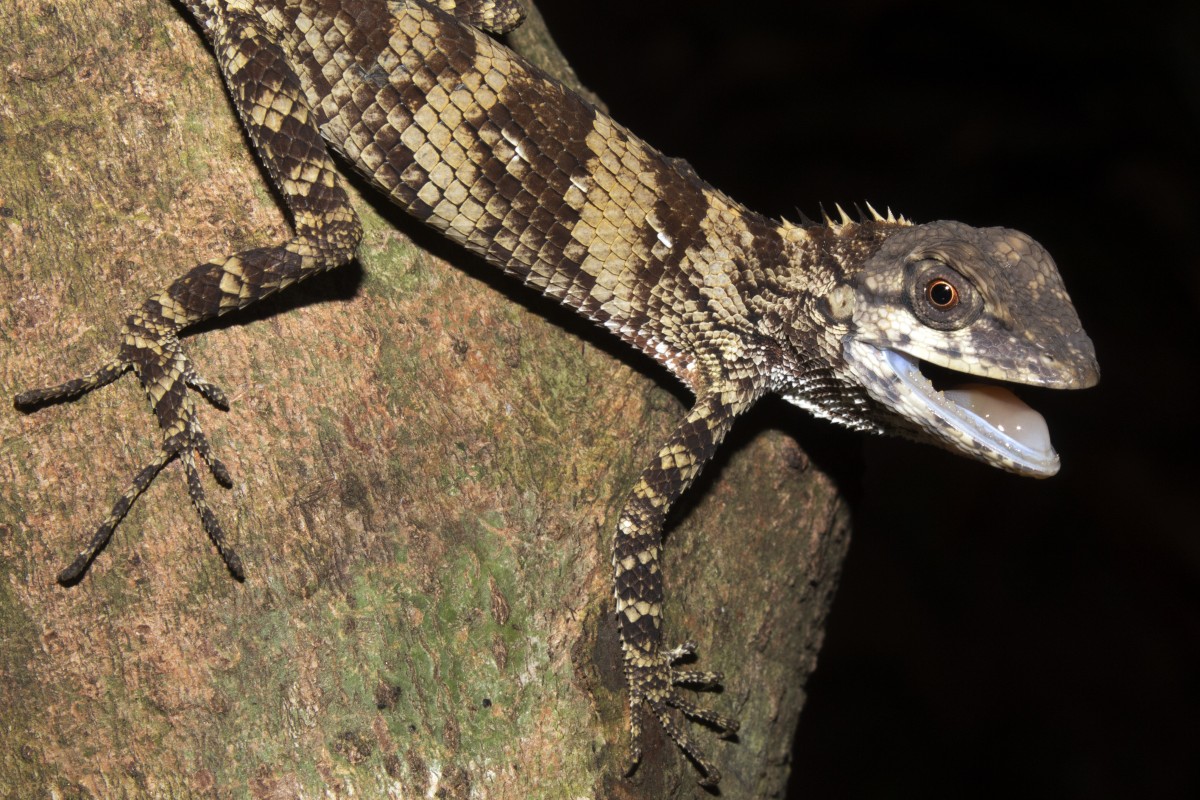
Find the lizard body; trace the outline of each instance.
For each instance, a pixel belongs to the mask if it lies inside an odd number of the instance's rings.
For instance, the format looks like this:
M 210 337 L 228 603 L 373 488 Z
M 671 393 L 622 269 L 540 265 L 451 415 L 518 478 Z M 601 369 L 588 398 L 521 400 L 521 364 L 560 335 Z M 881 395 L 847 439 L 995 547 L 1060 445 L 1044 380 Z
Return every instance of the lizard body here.
M 177 340 L 182 328 L 237 308 L 352 258 L 362 232 L 328 151 L 332 149 L 405 210 L 527 284 L 570 307 L 654 358 L 692 390 L 697 400 L 633 487 L 618 521 L 613 558 L 614 590 L 632 712 L 635 759 L 644 714 L 650 714 L 715 783 L 720 774 L 680 727 L 675 709 L 729 732 L 737 722 L 691 704 L 675 686 L 716 683 L 721 676 L 673 666 L 692 647 L 666 648 L 662 635 L 661 529 L 668 510 L 698 475 L 738 416 L 766 393 L 777 393 L 818 415 L 858 429 L 899 433 L 933 442 L 1014 471 L 1045 476 L 1058 467 L 1043 428 L 1005 408 L 1011 397 L 993 389 L 941 394 L 918 371 L 921 361 L 980 377 L 1066 388 L 1090 385 L 1098 378 L 1095 357 L 1049 255 L 1023 233 L 943 222 L 917 226 L 891 215 L 799 226 L 764 219 L 706 185 L 685 163 L 664 155 L 464 21 L 498 30 L 516 25 L 520 13 L 507 3 L 443 1 L 444 11 L 417 0 L 185 0 L 212 46 L 240 116 L 292 216 L 296 235 L 281 245 L 256 248 L 197 266 L 129 314 L 118 354 L 86 377 L 17 397 L 23 409 L 80 394 L 133 370 L 148 393 L 164 435 L 160 454 L 136 476 L 61 580 L 77 580 L 137 496 L 172 458 L 179 457 L 203 525 L 235 576 L 244 571 L 206 501 L 196 458 L 204 460 L 221 483 L 230 481 L 196 421 L 194 389 L 221 406 L 225 396 L 196 373 Z M 1009 436 L 989 415 L 1034 426 L 1032 435 Z

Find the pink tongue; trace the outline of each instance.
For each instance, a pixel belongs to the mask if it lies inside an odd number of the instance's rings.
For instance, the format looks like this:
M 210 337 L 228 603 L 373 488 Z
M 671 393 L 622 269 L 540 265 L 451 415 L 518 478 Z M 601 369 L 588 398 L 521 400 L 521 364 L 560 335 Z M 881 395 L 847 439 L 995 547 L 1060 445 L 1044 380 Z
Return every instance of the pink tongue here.
M 1044 453 L 1052 450 L 1047 426 L 1042 416 L 1024 403 L 1008 390 L 994 385 L 966 384 L 944 392 L 944 396 L 959 406 L 973 413 L 1010 438 L 1034 451 Z

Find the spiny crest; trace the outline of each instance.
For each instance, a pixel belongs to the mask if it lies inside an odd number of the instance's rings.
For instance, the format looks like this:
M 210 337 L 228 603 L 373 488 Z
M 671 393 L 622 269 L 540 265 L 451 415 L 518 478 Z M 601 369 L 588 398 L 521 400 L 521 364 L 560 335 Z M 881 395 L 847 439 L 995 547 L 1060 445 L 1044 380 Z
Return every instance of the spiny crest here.
M 889 206 L 887 209 L 887 218 L 883 217 L 868 201 L 864 202 L 873 220 L 879 222 L 887 222 L 905 225 L 912 224 L 901 215 L 898 219 L 893 213 Z M 862 216 L 860 210 L 860 217 Z
M 839 204 L 835 203 L 835 208 L 839 216 L 839 221 L 833 221 L 825 211 L 824 206 L 821 207 L 825 225 L 840 235 L 850 228 L 867 221 L 867 217 L 857 203 L 854 204 L 858 214 L 858 220 L 853 220 Z M 902 215 L 895 215 L 888 206 L 886 217 L 882 215 L 868 202 L 864 201 L 870 215 L 870 220 L 876 222 L 887 223 L 910 227 L 913 223 Z
M 864 201 L 867 210 L 865 214 L 857 203 L 853 204 L 857 212 L 857 219 L 852 218 L 839 203 L 834 203 L 838 218 L 834 220 L 826 210 L 823 204 L 818 205 L 821 211 L 822 222 L 817 223 L 797 208 L 801 227 L 807 228 L 822 225 L 829 228 L 836 234 L 840 235 L 865 222 L 869 221 L 892 224 L 902 226 L 913 226 L 912 222 L 902 215 L 897 215 L 887 206 L 886 216 L 881 214 L 868 202 Z M 791 222 L 783 220 L 785 227 L 795 227 Z

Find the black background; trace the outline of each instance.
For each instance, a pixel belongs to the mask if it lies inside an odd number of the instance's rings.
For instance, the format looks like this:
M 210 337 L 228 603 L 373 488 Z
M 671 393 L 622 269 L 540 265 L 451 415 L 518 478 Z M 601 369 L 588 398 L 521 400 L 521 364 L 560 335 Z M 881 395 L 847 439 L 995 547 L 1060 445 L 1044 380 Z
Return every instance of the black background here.
M 836 476 L 854 508 L 854 539 L 796 742 L 793 797 L 1200 797 L 1200 527 L 1192 520 L 1196 482 L 1200 187 L 1196 151 L 1200 130 L 1200 5 L 1126 3 L 1117 14 L 1074 4 L 923 2 L 895 0 L 784 4 L 609 0 L 601 4 L 543 0 L 542 8 L 568 57 L 617 118 L 667 154 L 688 159 L 705 179 L 759 212 L 791 218 L 863 199 L 921 221 L 945 218 L 1024 229 L 1053 252 L 1100 357 L 1102 384 L 1085 392 L 1022 392 L 1047 417 L 1064 469 L 1049 482 L 1016 478 L 927 447 L 845 433 L 772 402 L 756 412 L 797 436 L 818 464 Z

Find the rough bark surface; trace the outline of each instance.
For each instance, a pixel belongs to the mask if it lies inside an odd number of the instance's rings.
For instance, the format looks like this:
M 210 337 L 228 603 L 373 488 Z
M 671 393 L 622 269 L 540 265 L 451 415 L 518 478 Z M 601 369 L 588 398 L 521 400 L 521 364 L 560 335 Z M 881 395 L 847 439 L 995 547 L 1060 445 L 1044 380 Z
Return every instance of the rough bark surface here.
M 188 337 L 187 346 L 202 374 L 228 391 L 231 411 L 203 410 L 203 424 L 236 479 L 232 491 L 209 483 L 212 500 L 247 568 L 244 584 L 230 579 L 190 508 L 180 468 L 173 463 L 141 498 L 80 584 L 65 589 L 53 579 L 158 443 L 152 416 L 133 378 L 31 416 L 0 409 L 0 797 L 701 797 L 694 772 L 670 742 L 654 736 L 640 769 L 626 778 L 627 718 L 610 592 L 610 542 L 624 494 L 690 401 L 660 371 L 411 223 L 366 191 L 355 199 L 368 233 L 358 263 Z M 0 17 L 0 391 L 5 397 L 87 371 L 114 349 L 123 311 L 200 260 L 284 238 L 287 225 L 251 155 L 202 40 L 178 9 L 163 0 L 14 0 Z M 744 723 L 736 744 L 695 731 L 723 770 L 722 797 L 777 797 L 786 784 L 791 738 L 848 538 L 847 515 L 831 483 L 760 413 L 735 431 L 735 441 L 676 514 L 666 547 L 668 641 L 695 638 L 705 667 L 727 672 L 725 693 L 705 699 Z

